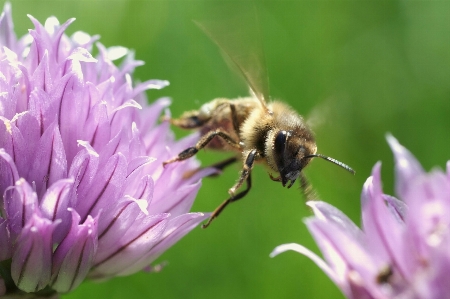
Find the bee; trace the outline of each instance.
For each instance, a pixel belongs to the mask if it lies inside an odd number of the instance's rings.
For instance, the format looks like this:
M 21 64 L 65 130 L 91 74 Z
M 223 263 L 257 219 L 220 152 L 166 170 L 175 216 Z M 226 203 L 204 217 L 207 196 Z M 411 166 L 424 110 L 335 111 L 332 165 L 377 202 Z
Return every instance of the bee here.
M 354 170 L 347 165 L 335 159 L 317 153 L 317 147 L 313 133 L 306 123 L 303 117 L 285 103 L 277 100 L 269 101 L 268 82 L 261 43 L 252 43 L 256 46 L 248 46 L 249 38 L 242 36 L 242 26 L 235 25 L 235 30 L 228 25 L 225 30 L 223 25 L 197 23 L 225 54 L 226 58 L 230 60 L 244 78 L 250 88 L 251 96 L 234 99 L 218 98 L 202 105 L 199 109 L 186 112 L 176 119 L 169 119 L 172 124 L 183 129 L 194 129 L 200 132 L 201 138 L 194 146 L 186 149 L 173 158 L 163 162 L 164 166 L 168 164 L 188 159 L 204 148 L 232 152 L 236 155 L 213 166 L 220 170 L 237 161 L 242 161 L 242 169 L 236 183 L 228 191 L 230 197 L 215 209 L 207 222 L 203 224 L 202 228 L 208 227 L 213 220 L 218 217 L 228 204 L 244 197 L 252 187 L 251 171 L 256 163 L 266 165 L 270 171 L 278 175 L 268 174 L 272 181 L 281 183 L 283 187 L 290 188 L 298 178 L 306 198 L 310 197 L 310 187 L 302 171 L 314 157 L 318 157 L 333 163 L 354 174 Z M 247 186 L 244 190 L 237 192 L 245 181 Z M 245 39 L 246 47 L 241 46 Z M 234 20 L 231 24 L 240 24 Z

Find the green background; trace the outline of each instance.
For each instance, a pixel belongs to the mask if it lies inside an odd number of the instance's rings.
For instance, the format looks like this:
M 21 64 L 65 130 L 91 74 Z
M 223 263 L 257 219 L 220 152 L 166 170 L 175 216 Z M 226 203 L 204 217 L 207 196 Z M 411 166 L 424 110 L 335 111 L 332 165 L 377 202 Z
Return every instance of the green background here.
M 256 1 L 270 80 L 271 96 L 287 102 L 303 115 L 323 120 L 315 129 L 319 152 L 336 158 L 352 166 L 357 172 L 356 177 L 323 160 L 316 160 L 304 171 L 322 199 L 336 206 L 360 224 L 360 189 L 376 161 L 383 161 L 382 176 L 386 193 L 393 193 L 393 159 L 384 136 L 389 131 L 418 158 L 427 171 L 435 166 L 444 168 L 450 152 L 450 1 Z M 141 273 L 100 283 L 87 282 L 65 298 L 229 298 L 343 298 L 340 292 L 326 276 L 306 257 L 289 251 L 271 260 L 269 253 L 278 245 L 295 241 L 319 252 L 301 219 L 310 215 L 297 187 L 286 189 L 270 181 L 264 167 L 255 167 L 254 172 L 254 188 L 246 198 L 230 206 L 206 231 L 198 228 L 179 242 L 158 260 L 170 262 L 159 274 Z M 78 30 L 101 35 L 101 42 L 107 46 L 121 45 L 136 50 L 136 58 L 147 62 L 137 70 L 134 77 L 143 81 L 151 78 L 166 79 L 172 83 L 167 89 L 148 92 L 150 101 L 165 95 L 173 98 L 172 113 L 176 116 L 216 97 L 247 96 L 247 88 L 240 78 L 227 67 L 215 45 L 190 20 L 208 16 L 212 2 L 196 1 L 106 1 L 12 1 L 16 32 L 20 37 L 32 26 L 25 14 L 31 14 L 43 23 L 49 15 L 56 15 L 61 23 L 73 16 L 78 20 L 68 28 L 69 35 Z M 227 195 L 227 191 L 237 178 L 239 167 L 228 168 L 220 178 L 204 180 L 193 211 L 212 211 Z M 205 165 L 221 159 L 223 155 L 211 152 L 203 152 L 198 155 Z M 238 2 L 226 1 L 231 7 Z M 185 132 L 176 131 L 179 137 Z

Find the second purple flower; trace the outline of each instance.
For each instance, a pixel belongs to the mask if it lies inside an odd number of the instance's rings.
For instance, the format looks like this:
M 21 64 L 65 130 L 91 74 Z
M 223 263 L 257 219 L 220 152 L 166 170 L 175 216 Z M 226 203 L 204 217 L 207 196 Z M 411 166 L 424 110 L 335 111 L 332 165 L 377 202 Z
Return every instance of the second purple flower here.
M 388 140 L 395 157 L 396 189 L 397 198 L 384 194 L 381 187 L 380 162 L 375 165 L 371 175 L 365 183 L 362 194 L 362 230 L 358 227 L 340 211 L 328 204 L 320 201 L 307 203 L 313 208 L 315 216 L 305 221 L 324 256 L 324 260 L 303 246 L 296 244 L 287 244 L 277 247 L 271 255 L 276 255 L 287 250 L 297 251 L 309 257 L 329 276 L 348 298 L 398 298 L 407 299 L 411 298 L 436 299 L 450 298 L 450 160 L 447 164 L 447 171 L 434 170 L 427 174 L 414 156 L 393 137 L 388 135 Z

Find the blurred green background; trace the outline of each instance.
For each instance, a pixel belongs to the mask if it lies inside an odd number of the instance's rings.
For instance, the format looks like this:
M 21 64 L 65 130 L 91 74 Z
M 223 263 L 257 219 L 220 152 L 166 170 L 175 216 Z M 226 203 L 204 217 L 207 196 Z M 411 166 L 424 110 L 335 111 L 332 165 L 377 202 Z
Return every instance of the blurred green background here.
M 322 199 L 336 206 L 360 224 L 360 189 L 376 161 L 383 161 L 383 179 L 385 192 L 393 194 L 393 160 L 384 136 L 389 131 L 418 158 L 427 171 L 435 166 L 443 168 L 450 155 L 450 1 L 269 1 L 256 1 L 270 82 L 271 96 L 287 102 L 304 116 L 321 120 L 315 128 L 319 152 L 350 164 L 357 172 L 356 177 L 323 160 L 316 160 L 304 171 Z M 254 170 L 254 188 L 244 200 L 231 205 L 206 231 L 198 228 L 178 243 L 158 260 L 170 262 L 159 274 L 141 273 L 100 283 L 87 282 L 63 299 L 85 298 L 265 298 L 343 298 L 340 292 L 324 274 L 306 257 L 290 252 L 271 259 L 268 254 L 278 245 L 295 241 L 319 252 L 301 219 L 310 215 L 297 188 L 286 189 L 270 181 L 265 169 L 257 166 Z M 106 1 L 12 1 L 16 34 L 21 36 L 32 26 L 25 14 L 31 14 L 42 22 L 52 14 L 62 22 L 73 16 L 78 20 L 68 28 L 69 35 L 78 30 L 101 35 L 101 42 L 107 46 L 121 45 L 135 50 L 137 58 L 147 63 L 137 70 L 134 77 L 143 81 L 151 78 L 166 79 L 172 83 L 168 88 L 147 93 L 151 101 L 162 96 L 173 97 L 171 112 L 176 116 L 216 97 L 247 96 L 247 88 L 240 78 L 228 68 L 215 45 L 190 20 L 208 17 L 211 1 Z M 227 191 L 237 178 L 239 167 L 228 168 L 220 178 L 205 179 L 193 211 L 212 211 L 227 195 Z M 224 155 L 203 151 L 199 157 L 205 165 L 220 160 Z M 231 7 L 239 2 L 227 1 Z M 186 133 L 176 130 L 179 137 Z

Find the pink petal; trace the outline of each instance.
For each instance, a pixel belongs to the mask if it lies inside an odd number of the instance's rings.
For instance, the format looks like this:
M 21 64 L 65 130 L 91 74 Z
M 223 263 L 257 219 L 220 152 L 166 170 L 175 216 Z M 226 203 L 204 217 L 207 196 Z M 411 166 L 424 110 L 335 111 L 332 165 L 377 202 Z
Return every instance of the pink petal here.
M 404 198 L 404 195 L 411 181 L 413 181 L 416 177 L 424 174 L 424 170 L 420 164 L 412 154 L 404 147 L 391 135 L 387 135 L 386 138 L 394 154 L 395 160 L 396 187 L 396 193 L 399 198 Z
M 26 292 L 35 292 L 44 288 L 50 282 L 52 251 L 52 234 L 55 224 L 45 218 L 41 218 L 34 213 L 22 230 L 16 242 L 15 249 L 12 257 L 11 266 L 11 275 L 18 288 Z

